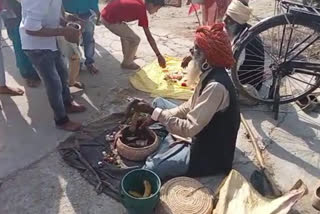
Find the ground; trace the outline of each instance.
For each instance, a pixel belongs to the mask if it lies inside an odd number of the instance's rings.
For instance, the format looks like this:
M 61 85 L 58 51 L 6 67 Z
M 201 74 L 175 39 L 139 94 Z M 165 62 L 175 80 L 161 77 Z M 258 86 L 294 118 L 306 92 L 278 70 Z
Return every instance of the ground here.
M 9 85 L 18 85 L 26 90 L 26 96 L 20 97 L 14 97 L 0 96 L 0 102 L 3 109 L 0 113 L 0 178 L 2 182 L 0 189 L 0 213 L 39 213 L 60 214 L 83 213 L 105 213 L 116 214 L 125 213 L 125 209 L 121 205 L 105 195 L 97 195 L 93 187 L 84 180 L 78 173 L 63 162 L 56 150 L 56 145 L 70 134 L 55 129 L 52 119 L 52 113 L 49 107 L 43 86 L 36 89 L 31 89 L 26 87 L 16 68 L 10 40 L 6 39 L 3 48 Z M 255 108 L 243 108 L 242 113 L 256 133 L 269 171 L 273 174 L 278 187 L 283 191 L 287 191 L 298 179 L 302 179 L 309 187 L 310 193 L 294 207 L 297 213 L 313 213 L 310 202 L 310 197 L 320 175 L 319 165 L 320 139 L 319 141 L 320 117 L 317 113 L 307 115 L 293 105 L 283 106 L 279 121 L 273 121 L 269 106 L 262 106 Z M 119 110 L 124 107 L 126 103 L 125 98 L 129 96 L 140 96 L 150 100 L 148 95 L 137 91 L 130 86 L 127 78 L 135 72 L 122 70 L 119 65 L 122 58 L 120 42 L 118 38 L 100 25 L 96 30 L 96 63 L 101 72 L 97 75 L 93 76 L 85 72 L 81 73 L 81 81 L 86 84 L 85 92 L 74 92 L 75 100 L 85 104 L 88 109 L 87 113 L 70 116 L 75 120 L 89 122 L 96 118 Z M 167 55 L 181 57 L 185 56 L 192 45 L 192 33 L 197 25 L 197 20 L 194 15 L 188 16 L 188 7 L 178 8 L 162 8 L 157 15 L 151 17 L 151 29 L 159 45 L 161 52 Z M 255 154 L 242 126 L 237 143 L 235 168 L 248 178 L 256 166 Z M 142 30 L 133 24 L 133 28 L 142 38 L 138 53 L 138 63 L 142 66 L 147 63 L 153 61 L 155 57 L 144 36 Z M 272 0 L 264 0 L 263 5 L 260 0 L 251 0 L 255 15 L 262 18 L 273 14 Z

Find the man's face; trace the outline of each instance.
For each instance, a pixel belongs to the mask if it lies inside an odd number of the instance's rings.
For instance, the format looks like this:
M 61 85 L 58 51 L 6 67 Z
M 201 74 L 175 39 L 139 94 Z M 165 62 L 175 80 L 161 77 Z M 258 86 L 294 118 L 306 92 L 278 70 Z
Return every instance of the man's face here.
M 191 53 L 193 59 L 192 60 L 189 64 L 186 70 L 187 70 L 187 75 L 186 80 L 187 78 L 187 83 L 189 86 L 193 86 L 198 82 L 200 74 L 201 74 L 201 68 L 202 64 L 206 61 L 204 52 L 195 44 L 193 48 L 190 49 L 190 53 Z
M 154 14 L 162 7 L 159 5 L 155 5 L 151 3 L 149 3 L 145 6 L 147 6 L 147 10 L 150 15 Z
M 197 64 L 202 65 L 206 60 L 204 52 L 203 52 L 197 44 L 195 44 L 193 48 L 190 49 L 190 52 L 193 58 L 193 59 Z
M 239 25 L 238 23 L 233 20 L 228 16 L 225 16 L 224 20 L 225 26 L 226 29 L 229 36 L 231 40 L 237 35 L 237 29 Z

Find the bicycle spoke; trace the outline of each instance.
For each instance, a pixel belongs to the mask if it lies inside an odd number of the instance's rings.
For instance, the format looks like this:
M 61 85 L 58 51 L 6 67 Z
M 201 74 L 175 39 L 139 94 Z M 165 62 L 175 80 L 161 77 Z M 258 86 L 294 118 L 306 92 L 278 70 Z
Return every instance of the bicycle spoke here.
M 304 90 L 304 86 L 303 88 L 300 84 L 296 84 L 292 83 L 292 80 L 289 78 L 285 78 L 290 82 L 290 85 L 294 85 L 293 86 L 296 90 L 297 91 L 303 91 Z M 303 90 L 298 90 L 296 87 L 296 85 L 297 85 Z
M 256 53 L 251 50 L 246 50 L 246 56 L 248 51 L 248 53 L 252 53 L 253 54 L 249 54 L 247 55 L 251 56 L 262 59 L 263 61 L 264 59 L 264 57 L 261 57 L 265 55 L 263 54 L 265 53 L 261 52 L 262 56 L 260 54 L 260 56 L 256 54 L 258 53 Z
M 302 42 L 297 45 L 296 45 L 287 53 L 290 54 L 298 48 L 313 36 L 314 35 L 309 35 L 309 36 L 305 38 Z
M 288 61 L 292 61 L 293 60 L 299 55 L 302 53 L 316 41 L 320 38 L 320 36 L 316 36 L 318 37 L 313 40 L 301 50 L 288 60 Z
M 295 73 L 297 73 L 311 76 L 315 76 L 320 77 L 320 72 L 311 72 L 297 69 L 296 68 Z
M 269 77 L 271 78 L 266 78 L 258 82 L 253 85 L 252 86 L 256 88 L 258 85 L 263 84 L 264 81 L 272 79 L 272 76 Z M 269 86 L 269 92 L 271 88 Z M 268 95 L 267 94 L 267 96 L 268 96 Z
M 267 53 L 269 56 L 270 57 L 275 61 L 278 62 L 277 58 L 270 53 L 270 52 L 265 49 L 264 52 L 263 52 L 254 46 L 251 46 L 260 53 L 264 55 L 264 53 Z M 259 38 L 253 38 L 256 40 L 262 44 L 264 44 L 262 42 L 257 39 Z
M 241 46 L 240 52 L 236 54 L 238 58 L 241 52 L 241 58 L 237 65 L 234 69 L 239 68 L 232 73 L 234 81 L 236 81 L 238 86 L 242 86 L 241 90 L 248 90 L 245 85 L 249 84 L 257 89 L 259 94 L 256 98 L 261 101 L 274 104 L 275 102 L 286 103 L 291 101 L 304 94 L 310 93 L 320 82 L 320 63 L 313 62 L 320 62 L 320 35 L 318 31 L 320 28 L 315 23 L 306 21 L 306 19 L 299 19 L 291 12 L 286 15 L 282 15 L 263 21 L 259 26 L 251 28 L 251 35 L 242 38 L 247 46 Z M 289 10 L 290 4 L 289 2 L 285 8 L 282 3 L 278 4 L 280 11 Z
M 261 72 L 257 72 L 254 74 L 250 76 L 243 79 L 241 79 L 241 81 L 245 81 L 246 80 L 254 77 L 258 75 L 260 75 L 264 73 L 263 71 Z M 248 74 L 247 72 L 246 74 Z M 244 73 L 243 75 L 245 75 Z M 239 77 L 240 77 L 240 76 L 239 75 Z M 261 76 L 259 76 L 259 77 L 260 77 Z
M 266 74 L 265 78 L 264 78 L 258 82 L 253 85 L 255 87 L 256 87 L 260 84 L 267 80 L 271 79 L 273 76 L 271 75 L 267 76 Z M 250 82 L 247 83 L 251 85 L 253 84 L 250 84 L 254 82 L 254 81 L 259 79 L 261 77 L 259 77 L 255 78 L 255 79 L 250 81 Z
M 304 83 L 313 87 L 316 87 L 316 85 L 314 85 L 299 79 L 289 75 L 287 77 L 294 79 L 297 81 Z

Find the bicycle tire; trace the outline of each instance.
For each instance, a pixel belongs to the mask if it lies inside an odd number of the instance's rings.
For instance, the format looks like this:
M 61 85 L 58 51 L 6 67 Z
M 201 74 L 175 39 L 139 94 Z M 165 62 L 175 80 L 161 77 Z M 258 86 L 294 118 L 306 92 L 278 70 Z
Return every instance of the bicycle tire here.
M 302 26 L 307 27 L 320 33 L 320 25 L 315 21 L 310 20 L 307 15 L 303 14 L 299 15 L 300 14 L 281 14 L 276 16 L 264 19 L 252 27 L 240 37 L 240 38 L 234 45 L 233 51 L 235 60 L 237 61 L 239 57 L 242 52 L 246 47 L 251 40 L 264 31 L 277 26 L 282 25 L 288 24 L 288 22 L 297 24 Z M 231 71 L 231 77 L 234 84 L 237 89 L 243 96 L 261 103 L 273 104 L 275 100 L 265 100 L 259 99 L 251 95 L 243 86 L 238 78 L 238 74 L 237 65 L 234 65 Z M 287 100 L 280 100 L 279 104 L 284 104 L 292 102 L 302 98 L 311 93 L 315 90 L 320 87 L 320 78 L 316 78 L 316 84 L 304 93 L 294 98 Z

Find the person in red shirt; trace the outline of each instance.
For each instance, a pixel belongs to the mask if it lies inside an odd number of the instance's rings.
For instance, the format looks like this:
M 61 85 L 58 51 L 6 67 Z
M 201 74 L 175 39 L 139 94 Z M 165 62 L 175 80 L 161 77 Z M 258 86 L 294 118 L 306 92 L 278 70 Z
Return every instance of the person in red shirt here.
M 145 0 L 145 2 L 142 0 L 114 0 L 107 4 L 107 6 L 101 11 L 102 22 L 111 32 L 119 36 L 121 40 L 122 47 L 122 51 L 124 56 L 123 61 L 120 66 L 125 69 L 130 69 L 135 70 L 140 68 L 134 61 L 136 52 L 140 42 L 140 37 L 125 23 L 138 20 L 138 25 L 143 27 L 145 33 L 148 41 L 156 55 L 158 59 L 159 64 L 162 68 L 166 67 L 166 62 L 164 58 L 160 52 L 152 35 L 149 29 L 148 18 L 147 13 L 152 14 L 156 13 L 164 4 L 164 0 Z

